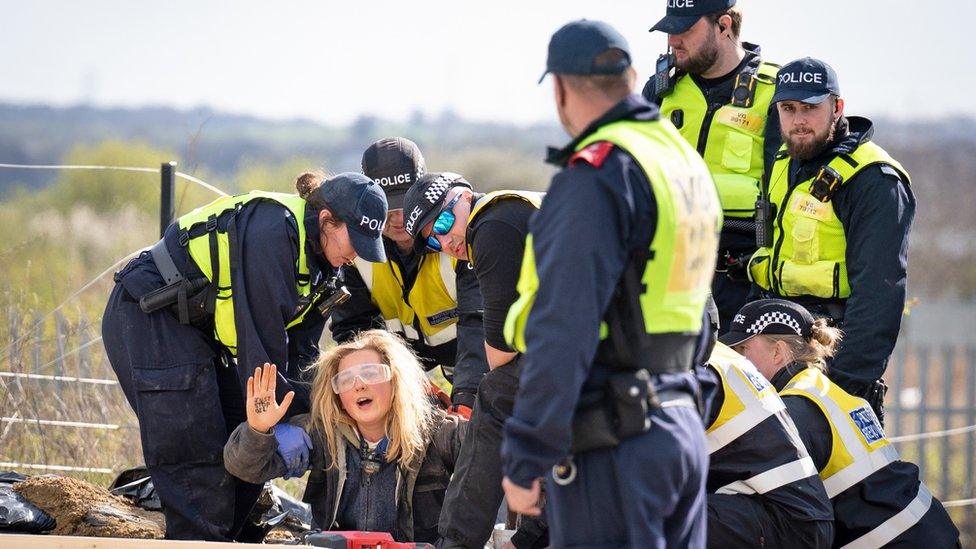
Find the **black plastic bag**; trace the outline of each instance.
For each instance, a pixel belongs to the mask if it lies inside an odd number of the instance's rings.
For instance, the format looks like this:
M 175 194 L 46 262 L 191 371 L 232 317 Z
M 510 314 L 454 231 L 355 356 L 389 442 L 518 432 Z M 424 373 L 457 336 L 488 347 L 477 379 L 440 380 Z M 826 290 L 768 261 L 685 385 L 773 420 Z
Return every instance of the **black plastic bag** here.
M 141 508 L 152 511 L 162 511 L 162 505 L 149 475 L 145 467 L 138 467 L 122 471 L 108 489 L 113 494 L 127 498 L 134 504 Z
M 0 531 L 7 532 L 17 532 L 35 534 L 48 532 L 56 526 L 55 520 L 46 513 L 22 497 L 13 490 L 13 484 L 27 478 L 19 473 L 9 472 L 1 472 L 0 477 Z

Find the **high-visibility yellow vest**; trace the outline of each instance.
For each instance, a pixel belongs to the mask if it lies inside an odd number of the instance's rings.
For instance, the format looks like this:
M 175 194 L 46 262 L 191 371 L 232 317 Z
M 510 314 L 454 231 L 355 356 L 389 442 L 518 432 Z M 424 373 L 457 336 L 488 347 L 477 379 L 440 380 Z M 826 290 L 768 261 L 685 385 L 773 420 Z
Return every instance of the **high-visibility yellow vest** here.
M 769 200 L 776 205 L 777 216 L 773 226 L 773 247 L 759 248 L 749 262 L 749 277 L 759 286 L 784 297 L 811 296 L 826 298 L 848 298 L 851 292 L 846 265 L 846 237 L 843 225 L 835 212 L 832 201 L 821 202 L 809 191 L 816 176 L 789 188 L 790 158 L 783 148 L 778 154 L 769 179 Z M 849 155 L 840 155 L 827 164 L 842 177 L 842 185 L 846 184 L 866 167 L 878 164 L 888 165 L 896 169 L 906 183 L 910 182 L 907 172 L 880 147 L 871 142 L 865 142 Z
M 785 406 L 775 389 L 749 361 L 722 343 L 718 342 L 706 364 L 719 375 L 723 389 L 724 399 L 717 418 L 706 430 L 706 438 L 710 455 L 734 442 L 773 415 L 785 413 Z M 720 494 L 760 494 L 818 474 L 811 458 L 806 454 L 803 444 L 791 423 L 786 430 L 802 457 L 745 479 L 733 482 L 716 490 Z
M 217 228 L 217 219 L 255 200 L 267 200 L 275 202 L 284 207 L 297 228 L 299 244 L 296 265 L 296 288 L 300 297 L 310 294 L 309 268 L 304 244 L 306 236 L 304 221 L 306 201 L 297 195 L 260 191 L 252 191 L 248 193 L 219 198 L 180 217 L 177 222 L 180 229 L 196 235 L 189 238 L 187 245 L 190 257 L 205 276 L 217 286 L 216 300 L 214 308 L 214 337 L 236 357 L 237 341 L 230 263 L 230 245 L 227 232 Z M 219 280 L 214 281 L 210 249 L 211 234 L 216 234 Z M 311 307 L 308 307 L 287 324 L 286 329 L 300 323 Z M 212 231 L 206 230 L 209 224 L 213 227 Z
M 577 151 L 595 142 L 610 142 L 626 151 L 635 159 L 647 176 L 656 202 L 657 221 L 651 247 L 652 253 L 643 272 L 642 280 L 647 289 L 639 298 L 645 334 L 677 333 L 698 333 L 701 329 L 702 313 L 712 278 L 722 218 L 718 199 L 712 179 L 699 155 L 678 133 L 672 124 L 665 120 L 649 121 L 618 121 L 602 127 L 580 142 Z M 505 336 L 510 345 L 521 351 L 525 351 L 524 330 L 539 285 L 531 236 L 527 240 L 517 289 L 521 295 L 510 309 L 506 319 Z M 607 334 L 605 324 L 601 329 L 601 339 L 605 339 Z
M 540 192 L 513 190 L 500 190 L 487 193 L 475 202 L 469 215 L 468 222 L 468 227 L 472 226 L 477 216 L 488 206 L 500 200 L 515 199 L 521 200 L 531 205 L 536 209 L 540 209 L 545 193 Z M 472 243 L 467 242 L 468 261 L 474 268 L 474 257 Z
M 820 472 L 828 497 L 832 499 L 898 459 L 898 452 L 885 436 L 882 427 L 870 405 L 863 399 L 850 395 L 830 380 L 823 372 L 816 368 L 807 368 L 795 375 L 780 392 L 781 396 L 800 396 L 808 399 L 818 406 L 830 427 L 832 436 L 832 449 L 827 463 Z M 917 496 L 902 509 L 870 531 L 846 545 L 843 549 L 870 549 L 883 546 L 916 524 L 927 513 L 932 501 L 932 495 L 924 483 L 919 483 Z
M 421 341 L 431 346 L 437 346 L 456 339 L 458 317 L 456 279 L 457 260 L 443 253 L 429 253 L 420 258 L 417 276 L 408 294 L 404 295 L 404 276 L 398 264 L 391 259 L 383 263 L 372 263 L 359 258 L 355 259 L 355 265 L 370 292 L 372 301 L 379 309 L 389 331 L 403 334 L 406 339 L 413 341 Z
M 764 168 L 764 137 L 767 115 L 775 89 L 775 80 L 780 66 L 762 61 L 755 70 L 753 103 L 747 108 L 726 104 L 713 111 L 708 104 L 704 95 L 691 76 L 685 74 L 677 80 L 674 90 L 664 98 L 661 107 L 662 117 L 669 117 L 673 121 L 680 119 L 679 131 L 684 139 L 699 151 L 714 179 L 725 217 L 736 218 L 752 218 Z M 680 117 L 674 112 L 681 111 Z

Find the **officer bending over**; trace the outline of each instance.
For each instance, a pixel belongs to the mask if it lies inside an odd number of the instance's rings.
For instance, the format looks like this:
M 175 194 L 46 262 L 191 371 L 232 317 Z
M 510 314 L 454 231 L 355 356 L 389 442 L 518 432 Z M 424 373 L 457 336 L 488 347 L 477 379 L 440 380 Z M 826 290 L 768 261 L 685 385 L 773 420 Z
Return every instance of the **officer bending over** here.
M 714 339 L 717 332 L 717 311 L 711 309 L 708 346 L 713 346 L 705 366 L 720 380 L 705 421 L 707 442 L 710 455 L 707 486 L 708 496 L 708 547 L 807 547 L 814 548 L 829 547 L 833 537 L 833 510 L 814 465 L 783 402 L 776 391 L 748 360 Z
M 310 396 L 303 369 L 319 354 L 317 346 L 325 321 L 318 306 L 329 304 L 338 269 L 359 255 L 371 261 L 385 261 L 379 232 L 388 207 L 380 187 L 361 174 L 346 173 L 330 178 L 310 173 L 302 175 L 296 184 L 302 196 L 258 191 L 220 198 L 177 219 L 150 252 L 144 252 L 115 276 L 116 283 L 103 316 L 102 331 L 107 355 L 127 399 L 138 417 L 145 462 L 164 507 L 167 538 L 230 541 L 237 536 L 262 487 L 240 481 L 223 469 L 222 448 L 232 430 L 245 418 L 243 383 L 261 364 L 278 363 L 277 400 L 295 390 L 291 413 L 308 412 Z M 274 430 L 278 450 L 291 475 L 301 475 L 307 466 L 311 441 L 300 427 L 283 424 Z
M 828 326 L 825 319 L 814 319 L 804 307 L 785 300 L 767 299 L 748 304 L 737 314 L 735 323 L 721 339 L 747 357 L 780 393 L 818 470 L 834 509 L 835 531 L 834 547 L 864 548 L 891 547 L 940 549 L 959 546 L 959 533 L 941 504 L 920 480 L 917 465 L 899 460 L 898 452 L 885 436 L 882 428 L 871 408 L 863 399 L 850 395 L 824 375 L 827 359 L 832 355 L 841 336 L 840 330 Z
M 724 219 L 712 291 L 719 310 L 722 330 L 729 326 L 733 315 L 746 302 L 750 289 L 745 267 L 755 248 L 755 204 L 759 194 L 759 184 L 781 142 L 777 112 L 771 105 L 778 66 L 762 59 L 759 45 L 739 41 L 743 15 L 735 0 L 695 0 L 684 2 L 668 2 L 667 15 L 650 30 L 667 33 L 669 52 L 659 58 L 656 72 L 645 85 L 643 96 L 660 106 L 662 117 L 670 119 L 685 139 L 702 155 L 715 181 L 723 209 Z
M 539 514 L 540 478 L 545 476 L 550 537 L 554 547 L 702 547 L 705 543 L 707 448 L 697 404 L 697 384 L 690 370 L 712 274 L 721 221 L 719 200 L 704 162 L 652 104 L 632 93 L 636 78 L 626 40 L 606 23 L 583 20 L 566 24 L 551 37 L 546 73 L 552 73 L 558 116 L 572 140 L 565 148 L 551 151 L 548 161 L 563 167 L 552 182 L 540 212 L 533 218 L 519 285 L 520 297 L 509 315 L 506 331 L 514 345 L 526 354 L 514 415 L 505 424 L 503 450 L 506 494 L 511 510 Z
M 428 370 L 439 365 L 452 383 L 451 406 L 456 413 L 469 418 L 478 384 L 488 368 L 484 355 L 481 295 L 475 274 L 468 262 L 426 250 L 414 251 L 414 239 L 404 229 L 403 201 L 405 193 L 427 172 L 424 158 L 416 144 L 402 137 L 380 139 L 365 150 L 362 159 L 362 171 L 384 189 L 389 205 L 383 241 L 387 259 L 386 263 L 373 263 L 357 258 L 353 267 L 345 270 L 345 284 L 353 296 L 335 310 L 331 317 L 332 338 L 341 343 L 349 341 L 362 331 L 374 328 L 382 328 L 401 335 L 410 345 Z
M 519 378 L 520 364 L 516 352 L 507 343 L 503 335 L 505 316 L 518 295 L 516 289 L 528 227 L 528 221 L 541 202 L 542 194 L 522 191 L 497 191 L 486 194 L 475 193 L 464 177 L 451 173 L 432 173 L 424 177 L 407 192 L 404 203 L 406 231 L 417 238 L 417 245 L 470 262 L 478 279 L 484 303 L 484 346 L 490 370 L 479 386 L 468 434 L 460 454 L 455 472 L 446 495 L 439 526 L 445 547 L 483 547 L 491 533 L 502 497 L 501 481 L 500 442 L 502 423 L 511 414 Z
M 832 326 L 841 327 L 846 335 L 830 364 L 829 377 L 848 393 L 867 399 L 883 424 L 883 399 L 886 388 L 881 379 L 897 338 L 906 297 L 908 240 L 916 206 L 908 175 L 901 165 L 871 140 L 874 132 L 872 122 L 862 117 L 846 117 L 836 73 L 827 63 L 806 57 L 784 66 L 779 74 L 774 102 L 779 112 L 784 142 L 763 191 L 762 216 L 769 221 L 762 227 L 764 247 L 759 248 L 749 263 L 750 275 L 765 297 L 780 297 L 806 306 L 815 316 L 828 318 Z

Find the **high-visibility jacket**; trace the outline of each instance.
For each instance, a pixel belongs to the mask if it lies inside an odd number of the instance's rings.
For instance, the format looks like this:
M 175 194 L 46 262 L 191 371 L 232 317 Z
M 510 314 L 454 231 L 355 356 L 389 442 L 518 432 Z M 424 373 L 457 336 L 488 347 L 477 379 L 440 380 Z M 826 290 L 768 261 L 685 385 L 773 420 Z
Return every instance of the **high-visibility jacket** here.
M 236 357 L 237 341 L 231 273 L 231 246 L 237 246 L 234 221 L 224 222 L 226 216 L 235 215 L 244 205 L 257 200 L 268 200 L 280 204 L 295 223 L 299 243 L 296 264 L 296 288 L 299 296 L 306 296 L 311 292 L 308 261 L 304 244 L 306 233 L 303 221 L 305 213 L 306 201 L 296 195 L 261 191 L 252 191 L 248 193 L 219 198 L 180 217 L 177 222 L 181 232 L 180 241 L 188 248 L 189 256 L 200 270 L 217 287 L 214 308 L 214 337 Z M 299 324 L 312 307 L 311 302 L 287 324 L 286 329 Z M 217 271 L 217 280 L 213 278 Z
M 818 472 L 799 437 L 795 427 L 774 387 L 764 378 L 751 362 L 721 343 L 717 343 L 707 363 L 720 377 L 724 398 L 717 418 L 706 428 L 706 438 L 710 455 L 723 450 L 721 463 L 713 463 L 709 470 L 721 471 L 723 478 L 733 474 L 736 467 L 747 470 L 749 475 L 716 488 L 714 492 L 720 494 L 761 494 L 817 476 Z M 761 447 L 750 446 L 742 437 L 748 433 L 755 435 L 748 438 L 753 444 L 761 438 L 765 444 Z
M 759 193 L 759 185 L 764 169 L 764 135 L 768 111 L 773 97 L 779 65 L 759 61 L 755 62 L 747 64 L 739 77 L 752 85 L 752 101 L 750 107 L 738 107 L 731 104 L 708 104 L 705 96 L 692 77 L 686 74 L 678 78 L 673 91 L 662 99 L 661 108 L 662 117 L 669 117 L 681 134 L 702 156 L 715 181 L 724 214 L 726 218 L 752 218 Z
M 784 297 L 809 296 L 846 299 L 851 293 L 846 264 L 846 239 L 844 227 L 837 215 L 831 201 L 821 202 L 810 192 L 816 176 L 793 185 L 789 178 L 791 160 L 784 147 L 777 155 L 768 183 L 769 201 L 776 205 L 776 218 L 773 225 L 773 247 L 759 248 L 750 260 L 749 276 L 758 286 Z M 870 166 L 881 164 L 893 167 L 906 183 L 910 182 L 907 172 L 879 146 L 869 141 L 861 144 L 850 154 L 841 154 L 829 162 L 828 167 L 836 171 L 842 179 L 840 185 L 845 185 L 861 171 Z
M 832 499 L 899 459 L 898 452 L 885 436 L 881 425 L 869 404 L 864 400 L 846 393 L 817 368 L 806 368 L 795 375 L 780 392 L 781 396 L 799 396 L 810 400 L 821 410 L 830 427 L 832 439 L 831 451 L 827 464 L 819 471 L 828 495 Z M 932 495 L 924 484 L 919 482 L 917 496 L 901 510 L 869 532 L 845 546 L 849 548 L 865 548 L 880 547 L 915 525 L 926 514 L 932 503 Z
M 488 206 L 495 203 L 500 200 L 518 199 L 526 202 L 538 210 L 541 206 L 545 193 L 529 191 L 511 190 L 500 190 L 488 193 L 477 200 L 474 204 L 468 218 L 468 228 L 472 227 L 475 220 Z M 467 244 L 468 260 L 472 267 L 474 267 L 474 255 L 470 238 Z
M 400 333 L 409 341 L 421 341 L 430 346 L 438 346 L 456 339 L 458 316 L 456 273 L 457 260 L 443 253 L 426 254 L 420 259 L 416 278 L 409 292 L 405 292 L 405 277 L 398 263 L 390 259 L 383 263 L 372 263 L 359 258 L 355 259 L 355 265 L 370 292 L 371 300 L 379 309 L 389 331 Z
M 665 120 L 649 121 L 617 121 L 601 127 L 578 144 L 577 151 L 597 142 L 609 142 L 629 153 L 645 172 L 656 202 L 657 221 L 646 264 L 639 265 L 641 287 L 627 290 L 635 294 L 626 296 L 639 304 L 641 327 L 635 329 L 645 337 L 661 334 L 697 334 L 701 328 L 701 315 L 711 282 L 721 223 L 721 209 L 712 179 L 700 157 L 680 135 L 671 123 Z M 524 329 L 540 282 L 536 273 L 532 237 L 527 238 L 518 287 L 520 296 L 509 311 L 505 328 L 506 339 L 513 348 L 525 351 Z M 614 323 L 601 326 L 601 339 L 605 339 Z M 662 361 L 673 357 L 662 356 Z

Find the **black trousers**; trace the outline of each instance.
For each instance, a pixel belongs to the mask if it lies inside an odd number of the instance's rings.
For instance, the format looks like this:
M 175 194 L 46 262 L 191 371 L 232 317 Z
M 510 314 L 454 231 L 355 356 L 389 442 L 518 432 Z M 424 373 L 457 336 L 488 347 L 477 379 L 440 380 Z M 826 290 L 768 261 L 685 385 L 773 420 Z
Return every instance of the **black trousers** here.
M 167 539 L 232 541 L 257 499 L 262 486 L 243 482 L 230 475 L 223 466 L 223 447 L 231 431 L 245 419 L 244 396 L 236 368 L 225 366 L 211 335 L 191 326 L 183 325 L 168 311 L 162 310 L 149 314 L 143 313 L 133 298 L 117 283 L 109 299 L 102 322 L 103 343 L 110 362 L 128 401 L 137 415 L 145 463 L 164 507 Z
M 834 536 L 834 526 L 832 521 L 810 521 L 792 520 L 785 512 L 781 512 L 777 507 L 764 501 L 761 496 L 722 494 L 707 494 L 707 547 L 716 549 L 765 547 L 770 548 L 809 548 L 814 549 L 831 547 Z
M 467 435 L 462 445 L 453 476 L 447 490 L 439 521 L 439 532 L 444 539 L 444 547 L 455 547 L 482 548 L 491 534 L 497 513 L 503 497 L 501 459 L 500 454 L 502 428 L 505 420 L 512 415 L 517 390 L 520 365 L 517 359 L 487 373 L 480 384 Z

